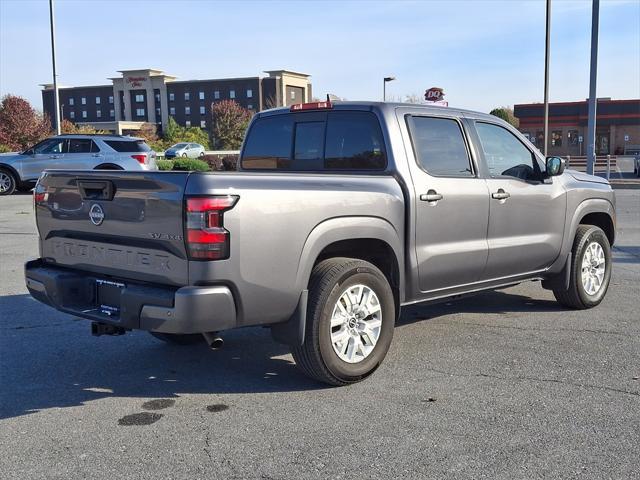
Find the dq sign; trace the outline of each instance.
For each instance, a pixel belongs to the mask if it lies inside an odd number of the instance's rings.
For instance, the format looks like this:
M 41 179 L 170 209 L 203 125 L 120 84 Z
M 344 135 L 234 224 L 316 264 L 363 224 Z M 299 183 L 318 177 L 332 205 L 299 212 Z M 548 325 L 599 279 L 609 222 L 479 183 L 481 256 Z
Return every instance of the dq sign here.
M 443 99 L 445 94 L 442 88 L 436 87 L 432 87 L 425 91 L 424 97 L 425 101 L 432 105 L 448 106 L 448 102 Z
M 425 91 L 425 93 L 424 97 L 426 101 L 430 101 L 433 102 L 443 100 L 444 95 L 445 95 L 442 88 L 437 87 L 433 87 Z

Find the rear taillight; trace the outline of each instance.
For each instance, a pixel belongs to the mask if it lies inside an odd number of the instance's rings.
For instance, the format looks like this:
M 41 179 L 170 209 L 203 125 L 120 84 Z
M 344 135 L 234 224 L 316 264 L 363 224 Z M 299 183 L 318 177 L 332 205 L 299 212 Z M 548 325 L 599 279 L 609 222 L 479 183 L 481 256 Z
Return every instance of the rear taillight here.
M 145 164 L 147 160 L 147 155 L 145 154 L 134 154 L 136 155 L 131 155 L 132 158 L 136 160 L 141 164 Z
M 33 195 L 34 205 L 37 205 L 41 203 L 45 203 L 48 199 L 49 193 L 48 188 L 39 183 L 37 183 L 33 191 Z
M 189 257 L 194 260 L 216 260 L 229 258 L 230 249 L 230 235 L 223 225 L 224 212 L 234 207 L 238 200 L 238 196 L 227 195 L 223 196 L 195 197 L 186 198 L 186 206 L 185 241 Z

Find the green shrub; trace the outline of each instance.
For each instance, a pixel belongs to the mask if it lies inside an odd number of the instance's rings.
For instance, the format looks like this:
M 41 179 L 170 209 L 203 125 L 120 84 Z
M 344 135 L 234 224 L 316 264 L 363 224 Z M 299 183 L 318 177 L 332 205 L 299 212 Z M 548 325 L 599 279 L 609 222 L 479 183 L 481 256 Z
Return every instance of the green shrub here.
M 165 171 L 168 170 L 172 170 L 174 165 L 174 161 L 170 160 L 161 159 L 156 161 L 159 170 Z
M 0 144 L 0 153 L 5 153 L 12 152 L 11 148 L 6 145 Z
M 173 161 L 173 170 L 188 171 L 200 171 L 202 172 L 209 171 L 209 165 L 205 162 L 201 160 L 188 158 L 179 158 Z

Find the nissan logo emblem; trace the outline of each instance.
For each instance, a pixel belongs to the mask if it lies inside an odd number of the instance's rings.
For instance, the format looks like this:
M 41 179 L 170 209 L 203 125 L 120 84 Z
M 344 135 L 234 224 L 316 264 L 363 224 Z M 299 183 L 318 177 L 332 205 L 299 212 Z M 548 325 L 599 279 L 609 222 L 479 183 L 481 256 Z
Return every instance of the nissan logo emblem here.
M 102 208 L 99 204 L 93 204 L 90 209 L 89 213 L 89 217 L 91 221 L 94 225 L 99 226 L 103 221 L 105 216 L 104 212 Z

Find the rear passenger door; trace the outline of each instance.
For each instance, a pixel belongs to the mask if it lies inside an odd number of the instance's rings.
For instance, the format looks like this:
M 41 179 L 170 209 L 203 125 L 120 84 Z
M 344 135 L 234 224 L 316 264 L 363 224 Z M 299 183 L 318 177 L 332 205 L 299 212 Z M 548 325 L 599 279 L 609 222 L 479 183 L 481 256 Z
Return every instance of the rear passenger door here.
M 84 138 L 80 139 L 76 138 L 69 138 L 68 150 L 64 157 L 62 165 L 60 168 L 69 169 L 93 169 L 100 163 L 102 163 L 101 154 L 98 147 L 93 140 Z
M 432 296 L 446 295 L 446 290 L 478 281 L 485 267 L 488 254 L 488 247 L 486 235 L 489 211 L 489 197 L 485 180 L 479 176 L 462 122 L 454 116 L 430 116 L 417 112 L 402 115 L 401 121 L 406 124 L 408 136 L 405 142 L 414 187 L 415 241 L 419 290 Z

